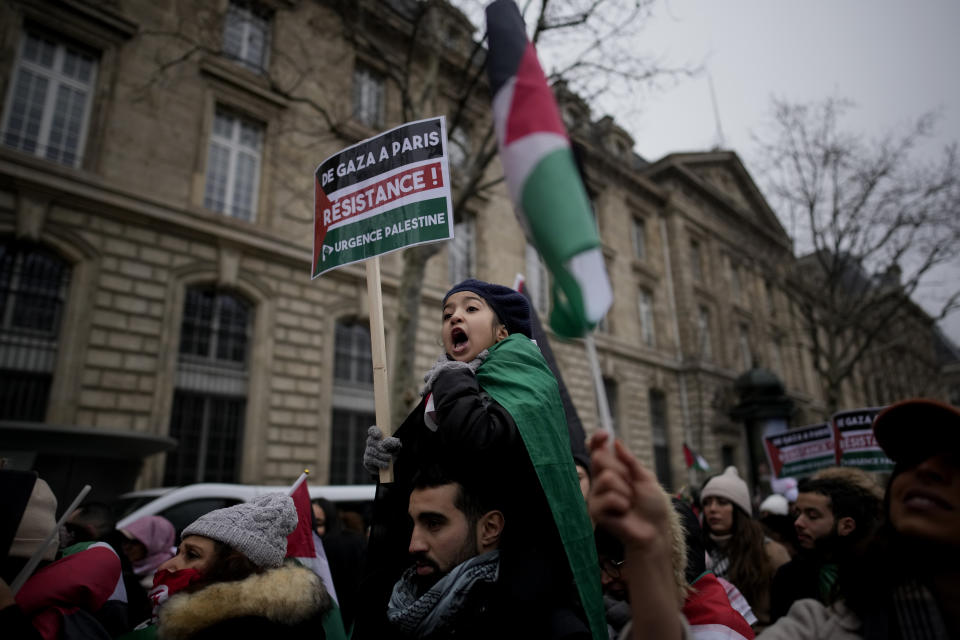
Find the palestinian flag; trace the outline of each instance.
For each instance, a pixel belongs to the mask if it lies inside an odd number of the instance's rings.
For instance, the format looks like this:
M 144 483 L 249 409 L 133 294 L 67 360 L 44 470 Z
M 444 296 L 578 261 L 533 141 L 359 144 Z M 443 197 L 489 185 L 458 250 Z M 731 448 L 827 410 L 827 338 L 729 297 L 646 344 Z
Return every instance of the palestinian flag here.
M 548 337 L 543 327 L 534 303 L 528 290 L 524 276 L 518 273 L 515 280 L 513 288 L 522 293 L 529 300 L 532 339 L 539 348 L 551 372 L 556 379 L 568 429 L 570 447 L 575 463 L 583 465 L 586 469 L 590 470 L 590 457 L 586 445 L 586 433 L 560 371 Z
M 294 502 L 298 516 L 298 524 L 295 530 L 288 535 L 286 557 L 291 558 L 314 571 L 320 578 L 332 599 L 333 607 L 324 617 L 323 622 L 326 638 L 333 640 L 344 640 L 348 637 L 344 627 L 328 562 L 321 540 L 314 530 L 313 526 L 312 507 L 306 480 L 308 474 L 305 470 L 294 484 L 289 493 Z
M 550 328 L 563 337 L 583 336 L 603 318 L 612 301 L 612 293 L 589 200 L 578 172 L 568 137 L 553 95 L 539 63 L 534 47 L 527 37 L 522 16 L 513 0 L 497 0 L 486 8 L 488 45 L 487 70 L 493 98 L 493 115 L 506 184 L 519 221 L 531 243 L 536 247 L 554 278 L 554 303 L 550 318 Z
M 686 466 L 688 469 L 692 468 L 703 471 L 709 470 L 710 466 L 702 456 L 696 453 L 685 443 L 683 443 L 683 449 Z
M 102 542 L 84 542 L 66 548 L 61 558 L 35 571 L 16 594 L 15 599 L 25 617 L 44 640 L 52 640 L 64 638 L 98 638 L 109 637 L 107 630 L 115 631 L 125 626 L 128 601 L 118 554 L 110 545 Z M 7 637 L 0 626 L 0 636 Z
M 682 612 L 689 624 L 691 637 L 697 640 L 753 640 L 755 635 L 748 621 L 732 605 L 721 583 L 712 573 L 704 573 L 691 586 L 692 588 L 683 605 Z

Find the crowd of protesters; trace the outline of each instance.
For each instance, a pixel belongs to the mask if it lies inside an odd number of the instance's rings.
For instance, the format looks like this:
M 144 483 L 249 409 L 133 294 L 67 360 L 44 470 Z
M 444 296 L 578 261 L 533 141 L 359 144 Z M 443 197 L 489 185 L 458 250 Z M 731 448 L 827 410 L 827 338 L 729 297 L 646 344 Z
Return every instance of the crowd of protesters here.
M 179 541 L 170 522 L 153 515 L 116 530 L 108 505 L 87 502 L 56 526 L 57 498 L 34 472 L 0 470 L 0 546 L 4 551 L 0 581 L 0 634 L 5 638 L 224 638 L 276 636 L 286 638 L 644 638 L 903 639 L 960 637 L 960 409 L 931 400 L 908 399 L 882 410 L 872 426 L 878 443 L 896 465 L 884 491 L 870 474 L 851 468 L 829 468 L 800 481 L 793 496 L 770 495 L 755 512 L 750 488 L 733 466 L 706 480 L 702 486 L 672 499 L 624 444 L 599 431 L 589 439 L 588 457 L 572 451 L 556 382 L 531 338 L 527 298 L 508 288 L 470 279 L 452 288 L 442 301 L 441 357 L 426 375 L 421 402 L 390 436 L 379 426 L 370 428 L 363 463 L 373 474 L 390 467 L 395 477 L 378 491 L 370 530 L 359 533 L 343 523 L 335 505 L 322 499 L 313 503 L 313 524 L 330 570 L 326 577 L 287 557 L 287 537 L 298 525 L 294 501 L 282 492 L 205 514 L 184 529 Z
M 911 399 L 889 406 L 876 417 L 873 427 L 875 437 L 887 456 L 896 464 L 882 497 L 870 478 L 849 469 L 829 469 L 800 484 L 795 523 L 800 552 L 775 575 L 772 583 L 773 617 L 782 614 L 758 636 L 765 639 L 960 638 L 960 409 L 933 400 Z M 626 547 L 629 570 L 623 577 L 633 608 L 633 638 L 696 638 L 694 627 L 677 607 L 647 607 L 643 605 L 674 586 L 667 573 L 672 561 L 662 542 L 670 537 L 669 505 L 653 476 L 620 443 L 611 451 L 605 434 L 596 434 L 591 441 L 594 482 L 589 504 L 594 521 L 617 536 Z M 647 629 L 638 627 L 635 620 L 642 615 Z

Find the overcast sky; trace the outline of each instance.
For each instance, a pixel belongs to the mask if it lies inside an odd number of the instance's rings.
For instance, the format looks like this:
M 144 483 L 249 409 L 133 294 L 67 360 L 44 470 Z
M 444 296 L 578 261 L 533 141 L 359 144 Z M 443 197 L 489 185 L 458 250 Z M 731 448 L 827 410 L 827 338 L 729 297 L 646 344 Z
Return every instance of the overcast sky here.
M 757 156 L 750 132 L 759 131 L 768 115 L 771 95 L 794 101 L 814 101 L 830 96 L 849 98 L 857 104 L 848 125 L 870 135 L 904 126 L 926 111 L 938 110 L 941 114 L 935 137 L 923 150 L 932 155 L 950 141 L 960 141 L 960 0 L 662 0 L 654 8 L 654 16 L 637 45 L 674 65 L 703 65 L 713 82 L 725 148 L 736 150 L 760 184 L 763 158 Z M 632 109 L 611 107 L 620 124 L 636 139 L 636 151 L 651 161 L 673 151 L 706 150 L 718 144 L 718 131 L 706 73 L 645 96 Z M 960 286 L 960 265 L 937 274 L 937 283 L 930 282 L 918 301 L 932 307 L 932 299 Z M 960 313 L 954 313 L 943 326 L 956 343 L 960 343 Z

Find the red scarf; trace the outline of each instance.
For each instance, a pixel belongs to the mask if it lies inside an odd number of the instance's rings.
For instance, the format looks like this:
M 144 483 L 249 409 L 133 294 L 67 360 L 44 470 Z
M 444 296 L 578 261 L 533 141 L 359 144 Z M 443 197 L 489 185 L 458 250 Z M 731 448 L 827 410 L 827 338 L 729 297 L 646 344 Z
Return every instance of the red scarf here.
M 203 579 L 203 575 L 195 569 L 190 568 L 172 572 L 165 570 L 159 570 L 155 573 L 153 582 L 154 586 L 147 595 L 153 604 L 152 621 L 156 624 L 160 607 L 170 596 Z

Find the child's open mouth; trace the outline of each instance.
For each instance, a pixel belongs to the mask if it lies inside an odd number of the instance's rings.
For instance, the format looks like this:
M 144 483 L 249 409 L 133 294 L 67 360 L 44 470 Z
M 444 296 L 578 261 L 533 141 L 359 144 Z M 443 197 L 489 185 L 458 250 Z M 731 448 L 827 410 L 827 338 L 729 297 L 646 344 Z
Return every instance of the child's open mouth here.
M 455 356 L 460 355 L 466 352 L 468 347 L 468 336 L 462 328 L 458 327 L 454 327 L 451 331 L 452 353 L 451 355 Z

